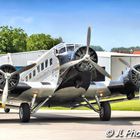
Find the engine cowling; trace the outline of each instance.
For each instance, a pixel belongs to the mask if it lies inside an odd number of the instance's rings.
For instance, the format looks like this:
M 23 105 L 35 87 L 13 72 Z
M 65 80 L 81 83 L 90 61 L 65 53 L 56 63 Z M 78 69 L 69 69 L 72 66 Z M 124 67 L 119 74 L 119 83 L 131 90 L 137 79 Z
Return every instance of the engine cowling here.
M 17 85 L 19 82 L 19 78 L 20 78 L 19 74 L 14 74 L 16 75 L 12 75 L 9 80 L 8 83 L 9 84 L 8 88 L 9 90 L 13 90 Z M 14 66 L 7 64 L 0 66 L 0 69 L 5 73 L 12 73 L 17 70 L 16 69 Z M 4 77 L 3 73 L 0 72 L 0 89 L 3 89 L 5 85 L 6 80 L 5 79 L 5 75 Z
M 124 90 L 123 88 L 122 93 L 127 95 L 127 97 L 129 100 L 134 98 L 135 96 L 135 91 L 138 91 L 139 90 L 140 82 L 140 74 L 139 74 L 132 69 L 129 69 L 124 76 L 123 78 L 122 76 L 124 84 Z M 140 65 L 135 65 L 134 68 L 138 71 L 140 71 Z
M 134 71 L 135 70 L 130 70 L 129 74 L 129 78 L 132 83 L 138 88 L 140 85 L 140 74 Z M 135 65 L 134 68 L 138 71 L 140 72 L 140 65 Z
M 76 66 L 77 70 L 80 71 L 91 71 L 93 67 L 92 66 L 89 62 L 85 61 L 83 61 L 83 62 L 77 65 Z M 88 47 L 84 46 L 82 47 L 81 47 L 77 50 L 76 51 L 74 54 L 74 60 L 82 59 L 85 55 L 87 50 L 87 48 Z M 90 59 L 96 63 L 98 62 L 98 57 L 96 52 L 91 48 L 89 48 L 89 51 Z

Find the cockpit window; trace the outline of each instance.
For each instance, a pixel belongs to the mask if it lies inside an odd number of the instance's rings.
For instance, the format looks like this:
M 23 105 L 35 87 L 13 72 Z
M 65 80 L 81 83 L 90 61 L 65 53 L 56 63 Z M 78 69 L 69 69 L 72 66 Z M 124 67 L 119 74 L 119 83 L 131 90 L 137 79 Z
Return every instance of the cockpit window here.
M 59 53 L 63 53 L 66 52 L 66 48 L 64 47 L 65 48 L 61 48 L 59 51 Z
M 68 46 L 67 49 L 67 51 L 74 51 L 74 46 Z
M 79 44 L 75 44 L 75 49 L 79 48 L 81 46 Z

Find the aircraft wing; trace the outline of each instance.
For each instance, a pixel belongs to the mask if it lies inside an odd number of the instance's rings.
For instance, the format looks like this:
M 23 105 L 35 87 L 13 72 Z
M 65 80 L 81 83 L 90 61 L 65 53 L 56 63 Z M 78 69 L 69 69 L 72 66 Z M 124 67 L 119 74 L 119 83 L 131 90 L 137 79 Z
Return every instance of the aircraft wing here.
M 124 101 L 128 101 L 128 99 L 124 96 L 120 95 L 120 97 L 111 97 L 107 99 L 104 99 L 100 100 L 100 103 L 107 102 L 107 101 L 111 103 L 121 102 Z M 84 103 L 80 104 L 76 104 L 76 105 L 72 107 L 72 109 L 82 106 L 88 107 L 88 104 Z M 90 102 L 90 104 L 95 105 L 98 103 L 94 100 Z M 140 96 L 138 95 L 132 99 L 137 100 L 139 100 L 140 98 Z

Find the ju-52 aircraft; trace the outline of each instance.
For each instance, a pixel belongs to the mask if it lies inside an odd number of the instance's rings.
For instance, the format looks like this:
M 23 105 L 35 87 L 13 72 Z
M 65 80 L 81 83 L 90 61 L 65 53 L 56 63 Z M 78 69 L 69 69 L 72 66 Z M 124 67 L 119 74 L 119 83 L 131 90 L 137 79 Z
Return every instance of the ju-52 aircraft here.
M 104 82 L 96 81 L 97 76 L 97 72 L 111 79 L 111 75 L 106 72 L 102 67 L 97 64 L 98 60 L 97 54 L 90 46 L 91 29 L 89 26 L 87 34 L 87 41 L 86 46 L 78 45 L 69 45 L 67 46 L 63 43 L 58 44 L 44 54 L 38 59 L 33 63 L 18 70 L 13 66 L 9 64 L 5 64 L 0 67 L 0 85 L 1 105 L 4 109 L 7 114 L 11 108 L 19 108 L 19 117 L 22 122 L 29 122 L 31 114 L 36 112 L 39 108 L 45 105 L 49 107 L 58 106 L 63 106 L 73 108 L 81 106 L 86 106 L 98 113 L 102 121 L 106 121 L 110 120 L 111 116 L 111 109 L 109 100 L 101 100 L 106 97 L 110 99 L 111 96 L 117 96 L 120 94 L 125 94 L 127 97 L 127 99 L 132 99 L 136 96 L 134 93 L 139 87 L 140 64 L 132 67 L 126 62 L 122 59 L 120 59 L 121 62 L 128 66 L 128 68 L 125 73 L 123 73 L 117 81 Z M 97 104 L 98 108 L 94 106 Z M 92 103 L 89 101 L 95 101 Z

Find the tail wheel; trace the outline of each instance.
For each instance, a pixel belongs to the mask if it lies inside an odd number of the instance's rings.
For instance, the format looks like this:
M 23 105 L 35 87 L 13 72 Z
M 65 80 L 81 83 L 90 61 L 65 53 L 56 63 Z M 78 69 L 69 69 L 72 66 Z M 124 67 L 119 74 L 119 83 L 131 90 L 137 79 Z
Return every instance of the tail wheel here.
M 99 113 L 100 117 L 100 119 L 103 121 L 109 121 L 111 117 L 111 110 L 110 103 L 108 102 L 102 102 L 101 105 L 100 115 Z
M 10 108 L 4 108 L 5 113 L 9 113 L 10 112 Z
M 29 122 L 30 120 L 30 107 L 28 103 L 22 103 L 19 108 L 19 115 L 21 122 Z

